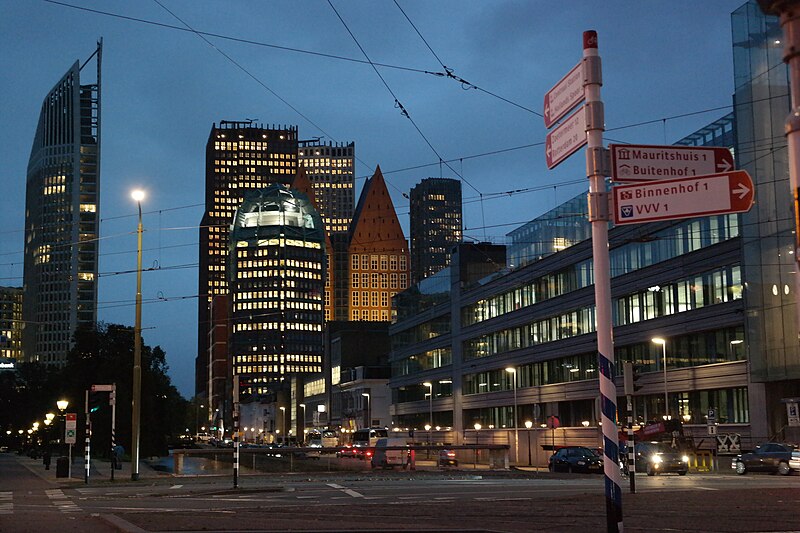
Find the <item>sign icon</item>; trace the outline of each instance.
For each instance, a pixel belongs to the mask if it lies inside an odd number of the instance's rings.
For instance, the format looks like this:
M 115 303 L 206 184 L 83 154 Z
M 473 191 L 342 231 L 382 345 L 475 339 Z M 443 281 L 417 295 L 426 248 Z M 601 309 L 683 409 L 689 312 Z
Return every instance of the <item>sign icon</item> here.
M 640 182 L 672 178 L 693 177 L 728 172 L 734 169 L 733 156 L 729 149 L 722 147 L 669 146 L 649 145 L 628 145 L 613 144 L 609 145 L 611 155 L 611 172 L 613 181 L 626 182 Z

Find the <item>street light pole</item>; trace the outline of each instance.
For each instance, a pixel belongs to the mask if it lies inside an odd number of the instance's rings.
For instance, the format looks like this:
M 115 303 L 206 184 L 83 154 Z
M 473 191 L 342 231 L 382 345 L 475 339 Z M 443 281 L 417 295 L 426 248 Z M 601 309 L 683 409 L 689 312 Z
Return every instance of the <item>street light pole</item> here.
M 141 396 L 141 340 L 142 282 L 142 235 L 143 231 L 141 202 L 145 196 L 144 191 L 135 189 L 130 196 L 137 202 L 138 210 L 137 243 L 137 267 L 135 313 L 134 338 L 133 390 L 132 397 L 131 478 L 134 482 L 139 479 L 139 452 L 140 430 Z
M 518 450 L 519 452 L 518 437 L 517 408 L 518 408 L 517 399 L 517 369 L 514 367 L 509 367 L 505 370 L 513 375 L 513 385 L 514 403 L 513 418 L 515 434 L 515 464 L 519 464 Z
M 662 338 L 656 337 L 652 339 L 652 342 L 661 346 L 662 350 L 662 362 L 663 368 L 664 388 L 665 410 L 665 420 L 670 418 L 668 398 L 668 383 L 667 370 L 666 347 L 666 340 Z
M 527 430 L 528 455 L 528 462 L 529 466 L 532 466 L 531 451 L 531 436 L 530 436 L 532 425 L 533 427 L 533 422 L 529 420 L 525 421 L 525 426 Z
M 371 416 L 370 407 L 371 409 L 370 400 L 370 394 L 368 393 L 362 393 L 362 396 L 367 398 L 367 407 L 366 411 L 367 415 L 367 423 L 366 427 L 368 428 L 371 427 Z
M 298 436 L 299 438 L 302 434 L 303 442 L 304 444 L 305 440 L 305 424 L 306 404 L 301 402 L 298 406 L 302 408 L 302 428 L 301 426 L 298 432 Z M 298 426 L 300 426 L 299 423 Z
M 280 406 L 279 409 L 281 413 L 281 420 L 280 424 L 279 431 L 283 431 L 285 428 L 284 429 L 285 421 L 285 413 L 286 407 L 284 406 Z M 284 430 L 284 435 L 286 435 L 286 433 Z
M 429 422 L 428 424 L 429 428 L 433 427 L 432 412 L 433 382 L 424 382 L 423 385 L 429 388 Z M 432 440 L 431 435 L 431 430 L 432 429 L 428 429 L 428 444 L 430 445 Z

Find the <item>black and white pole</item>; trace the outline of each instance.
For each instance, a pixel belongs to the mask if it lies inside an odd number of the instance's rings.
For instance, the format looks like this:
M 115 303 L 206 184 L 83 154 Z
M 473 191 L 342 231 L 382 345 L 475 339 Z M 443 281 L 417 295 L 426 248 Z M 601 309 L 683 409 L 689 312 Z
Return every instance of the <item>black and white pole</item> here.
M 89 400 L 89 392 L 87 389 L 85 392 L 85 451 L 84 455 L 85 461 L 85 484 L 89 484 L 90 460 L 90 452 L 91 430 Z
M 589 181 L 589 218 L 592 228 L 593 251 L 599 376 L 604 457 L 605 490 L 607 530 L 614 533 L 621 532 L 623 528 L 616 410 L 616 387 L 614 382 L 615 372 L 612 331 L 611 310 L 610 270 L 608 243 L 609 199 L 605 181 L 608 170 L 605 163 L 607 156 L 603 145 L 604 113 L 600 92 L 602 84 L 602 72 L 596 31 L 590 30 L 583 33 L 584 88 L 587 122 L 586 128 L 587 140 L 587 177 Z
M 238 374 L 234 371 L 233 380 L 233 439 L 234 447 L 233 478 L 233 487 L 238 489 L 239 463 L 239 381 Z
M 636 469 L 635 460 L 635 437 L 633 427 L 633 410 L 632 395 L 629 394 L 626 396 L 627 400 L 627 433 L 628 437 L 627 448 L 628 456 L 627 461 L 630 486 L 630 493 L 634 494 L 636 492 L 635 481 L 635 473 Z
M 116 454 L 115 426 L 116 410 L 116 383 L 112 384 L 112 389 L 109 396 L 109 402 L 111 406 L 111 456 L 110 454 L 111 462 L 111 474 L 110 479 L 114 482 L 115 476 L 115 471 L 117 463 L 119 459 Z

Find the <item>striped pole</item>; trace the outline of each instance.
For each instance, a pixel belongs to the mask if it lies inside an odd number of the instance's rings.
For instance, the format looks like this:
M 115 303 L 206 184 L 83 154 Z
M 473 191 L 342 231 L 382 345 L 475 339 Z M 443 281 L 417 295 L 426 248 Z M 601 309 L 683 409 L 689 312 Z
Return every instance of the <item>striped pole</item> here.
M 90 458 L 90 450 L 91 428 L 89 409 L 89 392 L 87 388 L 85 392 L 85 484 L 89 484 Z
M 233 476 L 233 487 L 238 489 L 239 463 L 239 380 L 238 375 L 234 369 L 233 398 L 233 431 L 234 453 Z
M 115 382 L 112 386 L 112 390 L 109 397 L 109 402 L 111 406 L 111 474 L 110 478 L 113 482 L 115 478 L 115 471 L 117 463 L 115 433 L 115 421 L 116 399 L 116 386 Z
M 629 393 L 627 396 L 627 409 L 628 413 L 627 428 L 628 441 L 627 445 L 628 451 L 628 472 L 630 484 L 630 493 L 636 493 L 635 480 L 635 438 L 633 428 L 633 410 L 632 397 Z
M 611 312 L 610 268 L 608 244 L 609 198 L 605 181 L 605 149 L 603 145 L 604 117 L 603 103 L 600 96 L 602 78 L 597 32 L 590 30 L 583 33 L 584 90 L 587 120 L 586 130 L 587 136 L 587 176 L 589 180 L 589 217 L 592 227 L 592 233 L 600 393 L 603 440 L 607 531 L 614 533 L 623 531 L 622 510 L 616 412 L 616 394 Z

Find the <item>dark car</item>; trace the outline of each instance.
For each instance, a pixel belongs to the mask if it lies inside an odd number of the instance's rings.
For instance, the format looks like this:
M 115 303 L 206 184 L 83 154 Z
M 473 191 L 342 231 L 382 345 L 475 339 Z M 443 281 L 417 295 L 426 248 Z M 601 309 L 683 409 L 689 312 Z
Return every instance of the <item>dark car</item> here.
M 438 462 L 438 466 L 451 466 L 458 467 L 458 460 L 454 451 L 447 449 L 442 449 L 439 453 Z
M 793 466 L 797 465 L 800 460 L 800 451 L 796 445 L 791 444 L 768 442 L 758 446 L 751 452 L 745 453 L 738 455 L 732 463 L 732 466 L 738 475 L 743 475 L 749 472 L 764 472 L 777 473 L 783 475 L 788 475 L 794 470 Z
M 581 446 L 568 446 L 560 449 L 549 458 L 548 467 L 551 472 L 557 472 L 561 471 L 570 473 L 574 472 L 603 473 L 603 458 L 593 450 L 589 448 Z
M 667 443 L 651 442 L 644 442 L 635 444 L 635 454 L 636 472 L 646 472 L 648 476 L 652 476 L 662 473 L 676 473 L 682 476 L 688 473 L 689 458 L 687 454 L 678 448 L 674 448 Z

